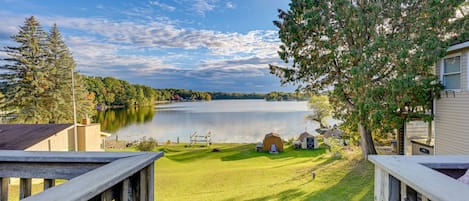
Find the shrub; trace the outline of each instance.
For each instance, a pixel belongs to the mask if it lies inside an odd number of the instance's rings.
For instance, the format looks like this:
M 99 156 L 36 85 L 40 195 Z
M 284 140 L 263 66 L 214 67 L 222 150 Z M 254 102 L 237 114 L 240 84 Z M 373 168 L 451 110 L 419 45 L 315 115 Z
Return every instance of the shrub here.
M 343 144 L 340 139 L 337 139 L 332 137 L 328 139 L 329 141 L 329 149 L 334 159 L 335 158 L 339 159 L 343 156 L 342 155 Z
M 145 138 L 147 137 L 143 137 L 137 145 L 135 146 L 137 150 L 142 151 L 152 151 L 156 148 L 158 144 L 156 140 L 155 139 L 151 137 L 147 139 Z
M 292 145 L 294 141 L 294 138 L 292 137 L 290 138 L 288 138 L 286 142 L 285 140 L 285 144 L 288 145 Z

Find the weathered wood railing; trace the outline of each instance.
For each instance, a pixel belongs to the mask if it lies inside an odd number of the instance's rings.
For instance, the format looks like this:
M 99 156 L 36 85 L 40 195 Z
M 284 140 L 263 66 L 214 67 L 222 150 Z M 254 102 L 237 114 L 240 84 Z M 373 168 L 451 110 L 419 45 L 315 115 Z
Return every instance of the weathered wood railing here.
M 465 201 L 469 200 L 469 185 L 463 183 L 458 181 L 452 177 L 460 177 L 469 167 L 469 156 L 386 156 L 370 155 L 369 160 L 375 164 L 374 201 L 411 201 L 415 200 L 428 201 Z
M 123 153 L 91 152 L 40 152 L 8 151 L 0 150 L 0 201 L 8 201 L 8 194 L 9 178 L 20 178 L 19 185 L 19 196 L 21 200 L 28 201 L 50 201 L 107 200 L 125 200 L 154 201 L 154 161 L 163 156 L 163 152 L 153 153 L 145 152 Z M 32 186 L 32 178 L 43 178 L 44 191 L 31 196 Z M 55 179 L 63 179 L 68 180 L 65 183 L 55 186 Z

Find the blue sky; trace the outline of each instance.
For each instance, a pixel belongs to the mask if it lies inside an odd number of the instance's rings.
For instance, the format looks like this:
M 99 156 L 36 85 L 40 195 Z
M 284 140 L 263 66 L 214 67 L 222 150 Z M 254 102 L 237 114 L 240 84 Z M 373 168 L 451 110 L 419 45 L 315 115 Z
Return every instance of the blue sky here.
M 279 43 L 277 29 L 271 21 L 277 20 L 277 9 L 287 10 L 289 1 L 285 0 L 162 0 L 140 1 L 107 0 L 103 1 L 89 1 L 43 0 L 39 1 L 9 0 L 0 0 L 2 4 L 0 11 L 0 46 L 12 45 L 10 36 L 18 32 L 19 26 L 23 24 L 24 19 L 32 15 L 36 16 L 46 31 L 55 22 L 64 36 L 65 41 L 72 51 L 79 71 L 86 75 L 111 76 L 134 83 L 149 85 L 156 88 L 182 88 L 206 91 L 265 92 L 276 90 L 285 91 L 293 91 L 295 86 L 281 86 L 279 79 L 269 73 L 268 64 L 283 64 L 277 54 Z M 4 57 L 5 53 L 0 53 L 0 57 Z

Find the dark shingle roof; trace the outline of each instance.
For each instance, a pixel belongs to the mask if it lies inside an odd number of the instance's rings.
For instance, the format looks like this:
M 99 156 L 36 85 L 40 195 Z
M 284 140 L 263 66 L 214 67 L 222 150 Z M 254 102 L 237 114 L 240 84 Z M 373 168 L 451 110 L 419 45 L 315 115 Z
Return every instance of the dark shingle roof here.
M 72 126 L 74 124 L 0 124 L 0 150 L 23 150 L 51 136 L 63 130 Z

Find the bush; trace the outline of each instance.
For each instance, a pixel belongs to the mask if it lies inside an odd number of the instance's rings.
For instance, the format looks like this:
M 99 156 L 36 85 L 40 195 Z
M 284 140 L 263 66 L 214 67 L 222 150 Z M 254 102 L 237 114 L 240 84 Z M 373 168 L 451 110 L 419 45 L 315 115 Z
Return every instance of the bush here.
M 156 140 L 155 139 L 151 137 L 147 139 L 145 138 L 147 137 L 143 137 L 137 145 L 135 146 L 137 150 L 142 151 L 152 151 L 156 148 L 158 144 Z
M 343 144 L 340 139 L 337 139 L 332 137 L 328 139 L 329 141 L 329 149 L 333 157 L 338 159 L 342 158 L 342 154 Z
M 293 137 L 290 138 L 286 140 L 288 141 L 285 141 L 285 144 L 288 145 L 293 145 L 294 139 Z

